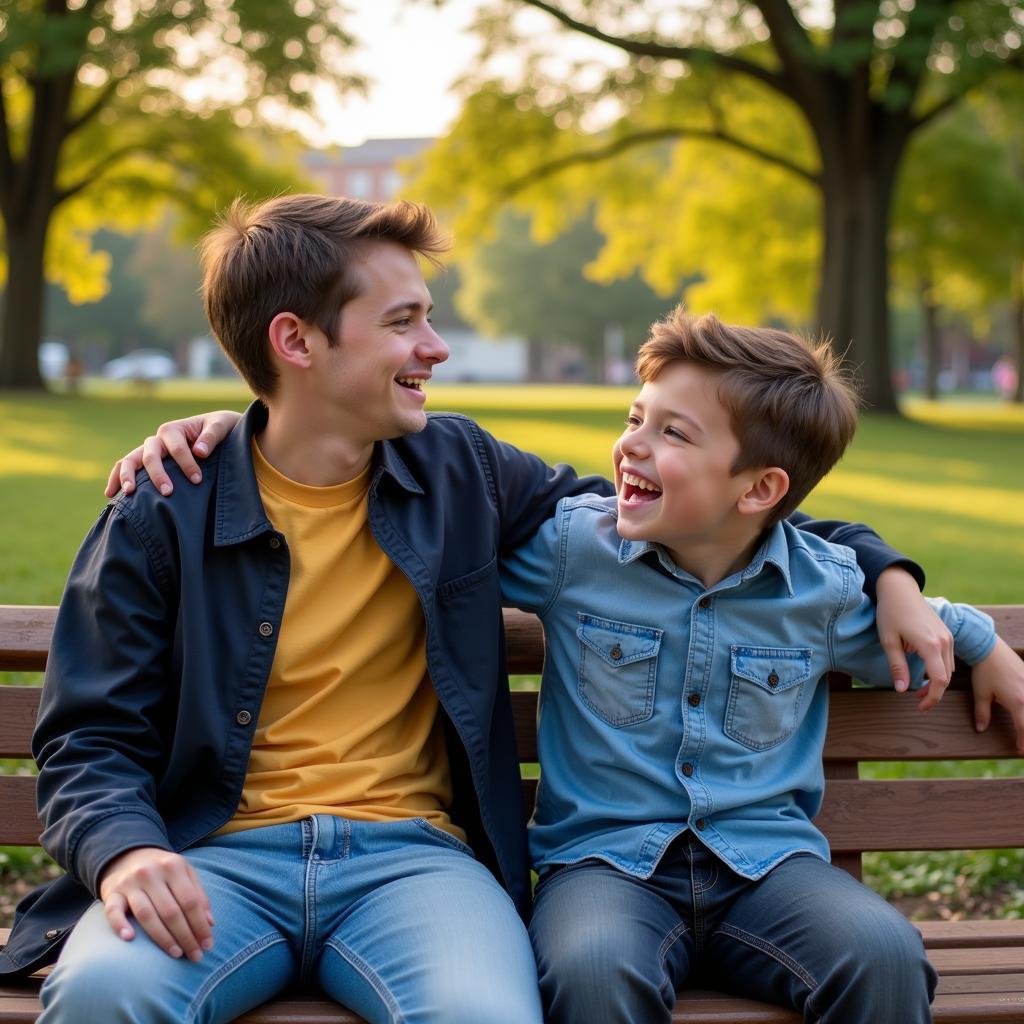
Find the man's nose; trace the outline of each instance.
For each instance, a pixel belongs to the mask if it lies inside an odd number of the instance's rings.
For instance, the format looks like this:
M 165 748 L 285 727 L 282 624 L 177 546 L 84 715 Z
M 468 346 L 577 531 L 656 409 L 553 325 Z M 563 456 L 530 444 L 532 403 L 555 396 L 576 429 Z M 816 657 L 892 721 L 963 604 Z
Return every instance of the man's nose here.
M 419 356 L 424 359 L 434 364 L 444 362 L 449 358 L 450 352 L 448 345 L 437 333 L 430 324 L 425 324 L 426 331 L 421 343 L 417 347 Z

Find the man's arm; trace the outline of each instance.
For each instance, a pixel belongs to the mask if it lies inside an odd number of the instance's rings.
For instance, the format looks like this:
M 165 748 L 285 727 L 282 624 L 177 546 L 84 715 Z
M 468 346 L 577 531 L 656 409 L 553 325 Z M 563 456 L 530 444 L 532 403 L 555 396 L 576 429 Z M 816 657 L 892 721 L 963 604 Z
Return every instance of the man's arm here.
M 32 747 L 40 769 L 37 792 L 43 846 L 63 867 L 103 901 L 111 927 L 123 940 L 135 937 L 129 914 L 171 955 L 197 959 L 212 942 L 208 900 L 187 862 L 173 851 L 156 802 L 156 776 L 162 762 L 165 742 L 157 722 L 173 717 L 168 677 L 175 610 L 166 597 L 169 570 L 132 510 L 115 502 L 104 511 L 75 560 L 57 617 Z

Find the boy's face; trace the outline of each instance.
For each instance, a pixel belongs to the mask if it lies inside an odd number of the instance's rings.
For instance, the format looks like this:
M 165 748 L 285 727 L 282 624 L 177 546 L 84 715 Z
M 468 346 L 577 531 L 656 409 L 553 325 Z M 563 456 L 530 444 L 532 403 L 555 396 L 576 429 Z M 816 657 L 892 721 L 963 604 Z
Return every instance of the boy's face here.
M 357 269 L 363 283 L 362 292 L 343 307 L 336 336 L 338 344 L 327 350 L 323 383 L 328 399 L 351 421 L 350 434 L 366 444 L 422 430 L 426 424 L 424 387 L 431 375 L 433 365 L 448 359 L 448 346 L 434 331 L 427 318 L 433 303 L 414 254 L 395 242 L 376 242 L 369 246 Z
M 728 413 L 716 396 L 717 376 L 695 365 L 680 363 L 668 366 L 657 379 L 645 383 L 630 410 L 626 429 L 615 445 L 613 453 L 618 504 L 618 534 L 627 539 L 656 541 L 669 549 L 670 553 L 692 551 L 694 546 L 729 541 L 743 517 L 736 511 L 737 501 L 751 485 L 751 474 L 743 471 L 734 476 L 729 471 L 739 453 L 739 444 L 732 431 Z M 685 555 L 675 561 L 686 564 Z

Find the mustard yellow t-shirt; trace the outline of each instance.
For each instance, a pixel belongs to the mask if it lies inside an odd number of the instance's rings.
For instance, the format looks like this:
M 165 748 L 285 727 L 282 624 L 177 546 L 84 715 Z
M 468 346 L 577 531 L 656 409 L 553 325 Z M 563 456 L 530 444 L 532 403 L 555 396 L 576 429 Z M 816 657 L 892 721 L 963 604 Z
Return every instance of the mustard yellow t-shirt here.
M 422 817 L 464 840 L 462 831 L 451 824 L 447 811 L 451 798 L 449 768 L 436 695 L 426 673 L 424 617 L 414 588 L 376 543 L 368 523 L 369 469 L 352 481 L 329 487 L 305 486 L 282 475 L 266 461 L 254 440 L 252 451 L 261 497 L 270 521 L 286 538 L 291 559 L 289 587 L 273 665 L 260 714 L 239 808 L 222 832 L 295 821 L 315 813 L 335 814 L 354 819 L 381 821 Z

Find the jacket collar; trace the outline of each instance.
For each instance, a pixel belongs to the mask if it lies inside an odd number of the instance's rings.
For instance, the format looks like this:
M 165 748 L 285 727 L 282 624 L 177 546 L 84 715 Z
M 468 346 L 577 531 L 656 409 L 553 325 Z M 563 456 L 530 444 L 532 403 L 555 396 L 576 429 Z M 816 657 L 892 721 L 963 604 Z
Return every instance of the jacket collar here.
M 724 585 L 734 586 L 758 576 L 764 571 L 766 565 L 771 565 L 777 569 L 784 582 L 790 597 L 794 595 L 790 565 L 789 538 L 784 525 L 780 522 L 770 528 L 751 561 L 740 573 L 729 576 L 712 590 Z M 621 564 L 628 564 L 648 554 L 654 555 L 664 570 L 679 580 L 693 580 L 692 576 L 675 564 L 665 549 L 659 544 L 649 541 L 632 541 L 624 539 L 620 541 L 618 559 Z
M 265 428 L 269 413 L 267 407 L 258 399 L 253 401 L 221 446 L 220 465 L 217 480 L 214 544 L 218 547 L 240 543 L 274 529 L 264 510 L 252 462 L 251 439 Z M 371 486 L 375 491 L 380 479 L 387 475 L 406 491 L 423 495 L 423 489 L 413 476 L 392 441 L 381 441 L 375 447 L 373 459 L 375 467 Z

